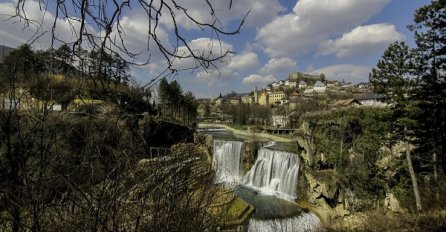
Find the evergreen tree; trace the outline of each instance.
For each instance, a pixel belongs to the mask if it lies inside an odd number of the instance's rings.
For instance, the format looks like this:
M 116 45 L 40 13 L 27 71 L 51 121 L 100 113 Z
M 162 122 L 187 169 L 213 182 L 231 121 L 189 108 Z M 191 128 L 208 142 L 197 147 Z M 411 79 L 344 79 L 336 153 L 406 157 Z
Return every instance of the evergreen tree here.
M 402 104 L 406 101 L 408 92 L 412 81 L 409 77 L 409 74 L 411 67 L 409 47 L 403 42 L 395 42 L 389 46 L 375 68 L 373 68 L 369 76 L 370 81 L 374 86 L 374 91 L 378 93 L 386 95 L 386 100 L 390 103 L 398 105 Z
M 446 68 L 446 0 L 438 0 L 415 11 L 414 24 L 408 27 L 415 32 L 415 40 L 418 48 L 414 49 L 415 59 L 415 74 L 417 77 L 417 88 L 414 89 L 413 97 L 419 109 L 417 117 L 417 126 L 416 135 L 418 142 L 419 151 L 432 158 L 436 164 L 438 154 L 438 159 L 442 165 L 443 169 L 443 174 L 446 167 L 446 150 L 445 146 L 446 142 L 446 113 L 446 91 L 446 83 L 444 71 Z
M 167 109 L 169 109 L 170 103 L 170 96 L 169 92 L 170 92 L 169 88 L 170 88 L 169 84 L 165 78 L 161 79 L 158 87 L 159 103 L 158 103 L 160 107 L 159 106 L 159 111 L 163 114 L 167 114 Z
M 406 158 L 408 167 L 412 182 L 415 198 L 415 204 L 418 211 L 422 209 L 420 196 L 417 179 L 413 165 L 409 145 L 409 141 L 412 136 L 411 129 L 415 126 L 413 119 L 414 109 L 413 104 L 410 98 L 411 85 L 412 81 L 410 73 L 412 68 L 411 57 L 408 46 L 401 42 L 395 42 L 388 47 L 382 58 L 378 63 L 376 68 L 373 68 L 369 76 L 370 80 L 374 85 L 376 92 L 387 95 L 387 102 L 390 103 L 393 111 L 392 120 L 393 133 L 395 141 L 404 141 L 405 145 Z

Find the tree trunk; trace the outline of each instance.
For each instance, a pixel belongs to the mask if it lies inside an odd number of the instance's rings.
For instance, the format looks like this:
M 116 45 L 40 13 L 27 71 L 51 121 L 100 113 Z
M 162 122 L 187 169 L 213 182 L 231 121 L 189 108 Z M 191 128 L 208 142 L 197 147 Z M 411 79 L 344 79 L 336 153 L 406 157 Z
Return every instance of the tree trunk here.
M 412 163 L 411 156 L 409 148 L 409 144 L 407 140 L 405 141 L 405 145 L 406 157 L 410 175 L 411 177 L 414 193 L 417 212 L 419 212 L 422 210 L 420 194 L 419 195 L 419 190 L 417 182 L 417 180 Z
M 435 198 L 438 203 L 440 199 L 440 198 L 438 190 L 439 188 L 438 178 L 437 169 L 437 155 L 434 151 L 433 156 L 433 172 L 435 184 Z

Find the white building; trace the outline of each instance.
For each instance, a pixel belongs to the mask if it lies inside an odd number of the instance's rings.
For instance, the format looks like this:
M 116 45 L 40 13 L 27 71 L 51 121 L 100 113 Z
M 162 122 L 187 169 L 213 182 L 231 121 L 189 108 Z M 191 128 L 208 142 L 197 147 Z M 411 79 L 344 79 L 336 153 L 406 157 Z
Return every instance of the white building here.
M 389 105 L 383 101 L 385 96 L 381 94 L 372 93 L 368 93 L 364 95 L 357 98 L 355 99 L 358 100 L 360 102 L 362 106 L 375 107 L 385 107 Z
M 284 85 L 290 88 L 294 88 L 297 87 L 297 82 L 288 80 L 286 80 Z
M 314 90 L 312 87 L 310 88 L 305 89 L 303 93 L 305 94 L 309 94 L 314 92 Z
M 313 87 L 314 91 L 317 92 L 321 93 L 325 92 L 326 88 L 325 83 L 324 85 L 321 81 L 317 81 Z
M 300 81 L 298 87 L 301 89 L 305 89 L 307 87 L 307 83 L 304 81 Z
M 289 118 L 288 116 L 278 115 L 272 115 L 271 122 L 272 120 L 272 125 L 276 127 L 287 127 L 289 124 Z

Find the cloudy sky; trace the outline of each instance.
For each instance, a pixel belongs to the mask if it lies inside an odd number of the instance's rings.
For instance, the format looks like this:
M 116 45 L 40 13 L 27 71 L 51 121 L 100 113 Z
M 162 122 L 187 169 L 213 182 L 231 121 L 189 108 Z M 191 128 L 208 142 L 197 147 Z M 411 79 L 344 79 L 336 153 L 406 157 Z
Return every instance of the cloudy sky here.
M 215 65 L 219 69 L 185 71 L 169 77 L 180 82 L 184 90 L 190 90 L 198 97 L 209 97 L 232 92 L 249 92 L 256 86 L 262 87 L 274 81 L 286 79 L 290 72 L 323 73 L 330 79 L 358 82 L 367 81 L 368 74 L 389 44 L 395 41 L 406 41 L 409 45 L 413 45 L 413 34 L 405 27 L 412 23 L 414 11 L 423 5 L 428 4 L 427 0 L 233 0 L 231 11 L 227 11 L 230 0 L 212 0 L 215 4 L 216 13 L 224 29 L 230 30 L 235 27 L 243 15 L 250 12 L 240 33 L 232 36 L 222 36 L 220 42 L 215 41 L 215 35 L 203 32 L 183 15 L 178 13 L 176 19 L 192 48 L 205 51 L 211 49 L 214 55 L 230 50 L 236 52 Z M 35 49 L 45 48 L 49 45 L 48 32 L 54 17 L 50 10 L 44 14 L 40 12 L 38 2 L 28 5 L 29 16 L 48 23 L 30 28 L 23 28 L 23 24 L 15 20 L 6 20 L 14 11 L 14 3 L 18 0 L 0 0 L 0 44 L 15 47 L 36 37 L 33 29 L 37 28 L 42 35 L 35 42 Z M 163 69 L 162 57 L 147 42 L 147 18 L 143 13 L 134 8 L 123 16 L 121 23 L 126 33 L 125 44 L 132 52 L 147 49 L 151 51 L 150 63 L 142 67 L 132 69 L 138 83 L 143 85 L 159 74 Z M 209 16 L 209 11 L 200 0 L 183 0 L 180 2 L 189 9 L 189 13 L 205 23 Z M 175 48 L 172 23 L 164 17 L 157 32 L 160 40 L 169 48 Z M 58 35 L 67 42 L 74 36 L 69 27 L 77 27 L 64 19 L 58 19 Z M 195 65 L 191 60 L 178 60 L 173 63 L 182 69 Z M 186 53 L 185 48 L 180 46 L 177 51 Z

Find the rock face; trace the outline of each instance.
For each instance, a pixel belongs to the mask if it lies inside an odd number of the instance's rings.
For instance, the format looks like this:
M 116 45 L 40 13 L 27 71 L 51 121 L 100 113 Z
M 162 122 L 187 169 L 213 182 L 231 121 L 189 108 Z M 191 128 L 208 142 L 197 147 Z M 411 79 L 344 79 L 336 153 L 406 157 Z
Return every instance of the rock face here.
M 308 190 L 309 194 L 310 200 L 319 199 L 321 198 L 326 199 L 329 201 L 335 201 L 339 192 L 338 187 L 337 188 L 338 183 L 336 179 L 332 170 L 328 170 L 324 171 L 321 171 L 311 174 L 308 172 L 304 174 L 308 182 L 309 188 Z
M 344 204 L 342 204 L 342 197 L 340 193 L 339 183 L 333 170 L 323 170 L 325 171 L 307 172 L 304 174 L 308 184 L 307 195 L 308 202 L 314 206 L 313 210 L 322 218 L 323 222 L 328 223 L 337 218 L 346 216 L 350 214 L 350 212 L 344 208 Z
M 260 147 L 258 143 L 254 141 L 249 141 L 245 143 L 244 151 L 242 156 L 243 168 L 243 174 L 245 174 L 250 170 L 252 166 L 255 162 L 257 158 L 257 152 Z
M 314 139 L 309 128 L 309 124 L 306 122 L 304 122 L 296 133 L 294 134 L 299 146 L 303 148 L 304 149 L 301 154 L 301 158 L 303 159 L 303 162 L 311 167 L 313 167 L 315 163 L 319 161 L 321 157 L 317 157 L 315 153 L 316 149 L 314 143 Z

